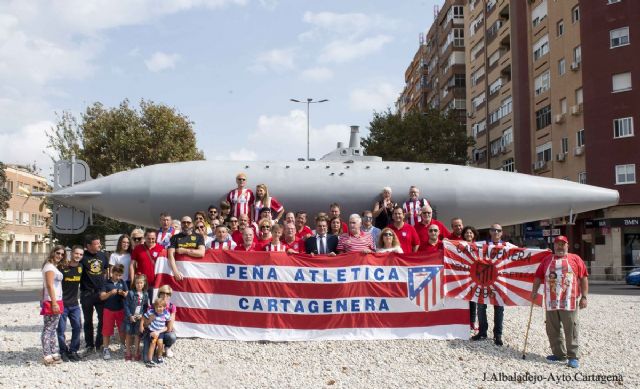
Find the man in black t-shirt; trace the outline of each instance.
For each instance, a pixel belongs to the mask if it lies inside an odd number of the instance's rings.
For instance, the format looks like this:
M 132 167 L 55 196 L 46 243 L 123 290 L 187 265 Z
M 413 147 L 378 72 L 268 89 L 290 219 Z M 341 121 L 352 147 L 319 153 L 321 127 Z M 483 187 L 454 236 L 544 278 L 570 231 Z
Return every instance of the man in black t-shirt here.
M 77 245 L 72 248 L 70 261 L 61 270 L 63 274 L 62 286 L 64 311 L 61 315 L 57 331 L 60 352 L 63 360 L 66 361 L 78 362 L 80 359 L 78 352 L 80 347 L 81 317 L 81 311 L 78 300 L 79 285 L 81 279 L 82 269 L 80 262 L 83 256 L 83 249 L 81 245 Z M 68 317 L 72 330 L 71 344 L 67 346 L 65 337 L 66 323 Z
M 102 289 L 108 269 L 108 260 L 104 252 L 100 252 L 101 246 L 100 238 L 94 235 L 88 235 L 85 240 L 85 249 L 81 262 L 82 272 L 80 282 L 80 299 L 84 320 L 84 330 L 87 353 L 92 353 L 97 348 L 101 348 L 103 342 L 102 335 L 102 323 L 104 303 L 100 298 L 100 290 Z M 93 314 L 95 308 L 98 317 L 97 330 L 94 342 Z
M 174 277 L 177 281 L 181 281 L 184 278 L 182 274 L 177 268 L 175 260 L 175 254 L 183 254 L 192 257 L 196 257 L 200 258 L 204 256 L 205 248 L 204 236 L 194 233 L 193 224 L 191 219 L 188 215 L 181 218 L 181 232 L 175 235 L 171 239 L 167 255 L 168 254 L 169 263 L 172 269 Z

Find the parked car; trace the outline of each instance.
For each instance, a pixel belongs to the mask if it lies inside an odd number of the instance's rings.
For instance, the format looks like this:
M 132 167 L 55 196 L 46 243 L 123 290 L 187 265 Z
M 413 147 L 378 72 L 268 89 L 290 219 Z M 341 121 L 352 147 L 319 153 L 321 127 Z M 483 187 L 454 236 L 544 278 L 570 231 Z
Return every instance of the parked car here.
M 640 286 L 640 268 L 634 268 L 627 274 L 626 279 L 626 284 L 631 285 Z

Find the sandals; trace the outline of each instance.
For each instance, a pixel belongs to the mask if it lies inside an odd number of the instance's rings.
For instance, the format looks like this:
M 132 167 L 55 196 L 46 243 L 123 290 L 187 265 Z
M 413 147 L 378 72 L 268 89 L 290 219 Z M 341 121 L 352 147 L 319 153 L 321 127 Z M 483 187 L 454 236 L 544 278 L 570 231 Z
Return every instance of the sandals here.
M 44 356 L 43 360 L 43 364 L 47 366 L 52 365 L 59 364 L 63 362 L 60 355 L 58 354 L 52 354 L 54 355 L 50 355 Z

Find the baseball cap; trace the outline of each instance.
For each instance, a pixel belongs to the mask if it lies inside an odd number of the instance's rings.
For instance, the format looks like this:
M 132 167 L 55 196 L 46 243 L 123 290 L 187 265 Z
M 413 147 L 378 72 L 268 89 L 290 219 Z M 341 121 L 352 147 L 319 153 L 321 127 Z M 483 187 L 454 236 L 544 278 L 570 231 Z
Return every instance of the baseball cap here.
M 554 244 L 556 242 L 563 242 L 568 244 L 569 243 L 567 237 L 565 236 L 559 235 L 561 236 L 557 236 L 554 240 Z

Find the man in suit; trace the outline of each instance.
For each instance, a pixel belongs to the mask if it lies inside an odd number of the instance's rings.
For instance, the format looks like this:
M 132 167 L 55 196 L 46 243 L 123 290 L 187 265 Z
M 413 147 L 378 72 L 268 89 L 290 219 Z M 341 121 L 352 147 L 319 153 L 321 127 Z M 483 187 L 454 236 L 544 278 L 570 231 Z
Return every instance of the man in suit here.
M 316 255 L 314 254 L 323 255 L 335 256 L 338 242 L 338 236 L 328 234 L 328 223 L 326 217 L 318 217 L 316 220 L 316 234 L 308 238 L 305 242 L 305 249 L 307 254 Z

